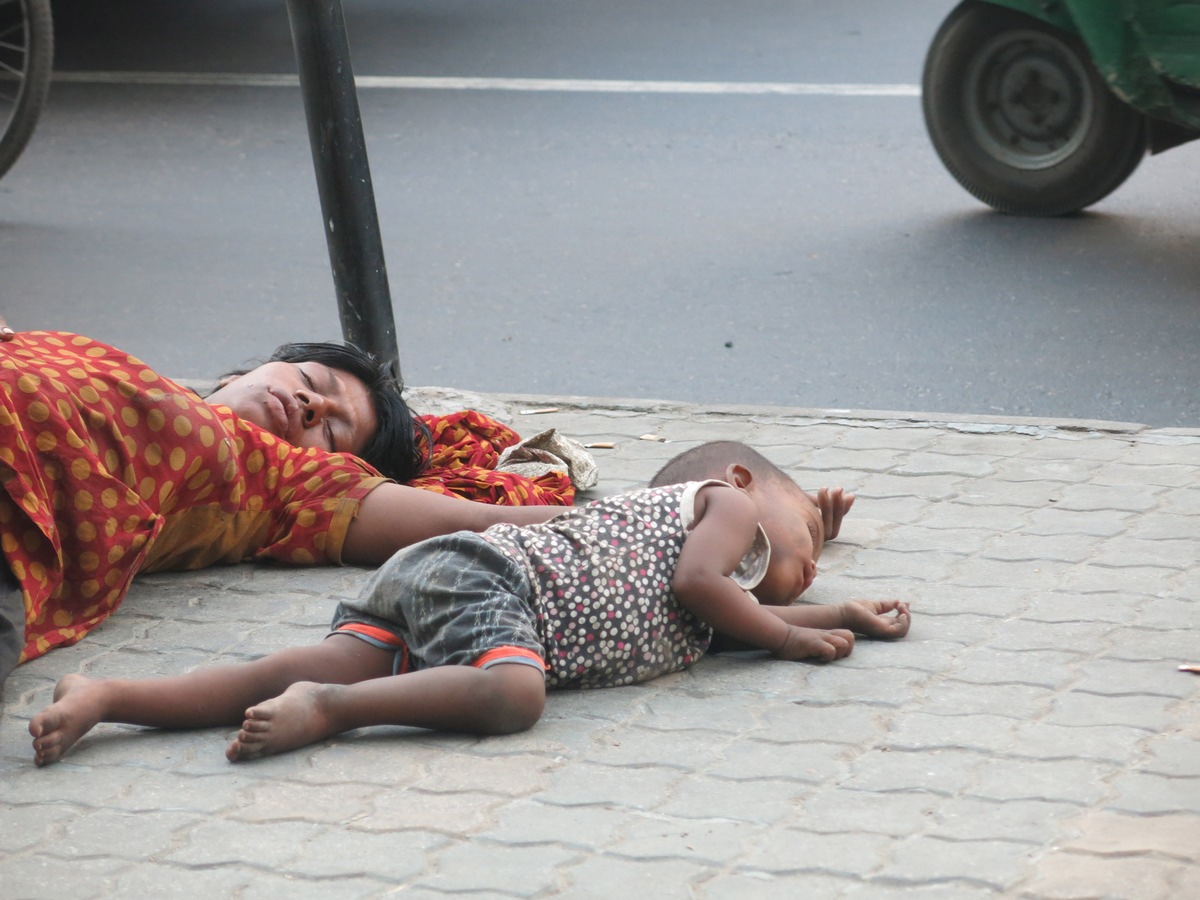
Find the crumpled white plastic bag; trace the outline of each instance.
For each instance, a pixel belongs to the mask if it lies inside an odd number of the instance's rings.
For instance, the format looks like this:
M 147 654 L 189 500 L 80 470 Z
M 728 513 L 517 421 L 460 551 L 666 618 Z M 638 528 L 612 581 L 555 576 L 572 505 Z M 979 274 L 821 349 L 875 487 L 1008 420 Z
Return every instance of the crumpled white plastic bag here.
M 503 451 L 496 466 L 496 470 L 511 472 L 530 478 L 535 478 L 552 471 L 565 472 L 576 489 L 580 491 L 588 490 L 598 482 L 598 468 L 594 458 L 580 442 L 559 434 L 555 428 L 551 428 L 524 439 Z

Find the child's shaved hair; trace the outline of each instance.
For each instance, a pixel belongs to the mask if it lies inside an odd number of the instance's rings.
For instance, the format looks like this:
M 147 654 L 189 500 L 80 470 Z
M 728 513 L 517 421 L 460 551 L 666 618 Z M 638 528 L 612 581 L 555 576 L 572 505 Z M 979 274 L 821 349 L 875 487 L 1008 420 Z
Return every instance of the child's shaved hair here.
M 736 441 L 716 441 L 699 445 L 678 455 L 665 464 L 650 481 L 651 487 L 710 479 L 725 480 L 729 465 L 740 465 L 746 468 L 754 478 L 767 483 L 783 483 L 800 490 L 793 479 L 760 453 L 747 445 Z

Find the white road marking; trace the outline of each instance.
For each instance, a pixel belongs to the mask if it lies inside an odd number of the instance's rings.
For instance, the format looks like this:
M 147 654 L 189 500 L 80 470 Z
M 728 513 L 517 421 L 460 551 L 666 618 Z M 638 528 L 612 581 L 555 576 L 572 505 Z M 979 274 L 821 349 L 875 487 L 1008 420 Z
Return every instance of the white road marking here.
M 828 83 L 660 81 L 572 79 L 397 76 L 364 76 L 355 77 L 358 89 L 548 92 L 644 94 L 840 96 L 920 96 L 920 87 L 915 84 L 846 84 Z M 54 72 L 55 82 L 93 84 L 252 87 L 299 87 L 298 75 L 287 74 L 153 72 Z

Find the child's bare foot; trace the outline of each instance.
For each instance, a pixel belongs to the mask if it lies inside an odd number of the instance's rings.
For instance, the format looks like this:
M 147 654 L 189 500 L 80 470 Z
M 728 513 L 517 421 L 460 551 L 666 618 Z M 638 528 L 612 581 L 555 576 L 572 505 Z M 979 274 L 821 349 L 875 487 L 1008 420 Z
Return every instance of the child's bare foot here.
M 332 736 L 341 730 L 332 723 L 325 709 L 325 697 L 328 691 L 341 687 L 308 682 L 297 682 L 288 687 L 283 694 L 248 709 L 241 729 L 225 752 L 230 761 L 245 761 L 293 750 Z
M 911 623 L 911 618 L 908 603 L 896 600 L 853 600 L 842 605 L 843 621 L 844 627 L 858 634 L 877 639 L 897 639 L 907 634 Z M 886 615 L 895 612 L 894 616 Z
M 56 685 L 53 704 L 33 717 L 28 728 L 33 739 L 34 759 L 36 766 L 43 766 L 55 762 L 76 742 L 103 718 L 105 699 L 103 682 L 91 680 L 81 675 L 74 674 L 63 677 Z

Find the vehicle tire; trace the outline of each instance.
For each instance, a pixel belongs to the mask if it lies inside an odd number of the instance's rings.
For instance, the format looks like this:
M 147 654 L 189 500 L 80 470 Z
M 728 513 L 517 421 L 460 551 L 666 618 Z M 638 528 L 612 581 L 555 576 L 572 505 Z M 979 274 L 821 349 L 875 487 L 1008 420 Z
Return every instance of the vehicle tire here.
M 1077 212 L 1110 194 L 1133 172 L 1147 151 L 1147 128 L 1144 116 L 1118 99 L 1102 79 L 1083 44 L 1073 36 L 1029 16 L 979 0 L 965 0 L 948 16 L 933 39 L 924 66 L 922 104 L 927 129 L 940 159 L 956 180 L 976 198 L 1004 213 L 1038 216 L 1054 216 Z
M 0 178 L 8 171 L 23 151 L 43 110 L 48 92 L 53 66 L 53 25 L 50 0 L 0 0 Z

